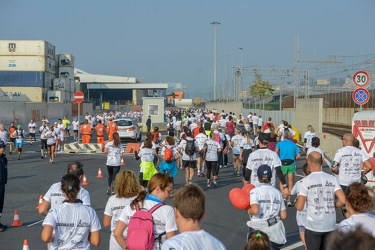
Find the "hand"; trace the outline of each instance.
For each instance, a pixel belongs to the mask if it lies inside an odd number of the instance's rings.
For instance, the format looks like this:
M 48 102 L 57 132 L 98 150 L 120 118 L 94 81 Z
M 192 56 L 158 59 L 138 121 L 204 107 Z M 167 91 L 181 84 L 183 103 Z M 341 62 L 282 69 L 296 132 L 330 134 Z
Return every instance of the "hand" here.
M 290 193 L 288 188 L 284 188 L 282 191 L 282 192 L 283 197 L 287 197 L 291 194 Z

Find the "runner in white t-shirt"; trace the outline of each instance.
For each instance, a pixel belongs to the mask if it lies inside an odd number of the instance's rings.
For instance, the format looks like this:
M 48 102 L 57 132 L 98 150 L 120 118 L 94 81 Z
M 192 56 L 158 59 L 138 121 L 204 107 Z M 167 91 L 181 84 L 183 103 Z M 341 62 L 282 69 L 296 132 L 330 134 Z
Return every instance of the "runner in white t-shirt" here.
M 105 146 L 105 151 L 103 151 L 107 154 L 106 167 L 107 165 L 108 175 L 108 182 L 107 195 L 110 195 L 113 191 L 113 183 L 118 172 L 119 172 L 121 165 L 121 161 L 123 161 L 123 157 L 124 149 L 121 143 L 121 140 L 118 133 L 114 132 L 112 136 L 113 140 L 108 142 Z
M 148 183 L 148 195 L 145 190 L 142 190 L 136 198 L 131 204 L 126 206 L 122 211 L 118 219 L 118 222 L 113 232 L 113 234 L 118 244 L 124 249 L 126 249 L 127 228 L 130 222 L 132 217 L 136 211 L 136 207 L 149 210 L 156 205 L 161 204 L 163 205 L 158 208 L 152 214 L 155 226 L 154 227 L 154 237 L 157 239 L 160 233 L 167 233 L 161 237 L 162 244 L 165 240 L 174 236 L 177 230 L 174 211 L 173 207 L 164 204 L 169 197 L 173 190 L 173 179 L 167 174 L 157 173 L 152 177 Z M 160 249 L 159 241 L 155 241 L 154 249 Z
M 203 148 L 205 143 L 208 139 L 205 133 L 204 134 L 204 129 L 205 128 L 201 127 L 199 129 L 199 133 L 200 134 L 196 135 L 195 140 L 197 141 L 199 150 L 198 149 L 197 156 L 197 175 L 198 177 L 205 176 L 204 170 L 205 160 L 203 157 Z
M 176 214 L 176 223 L 180 233 L 167 240 L 163 243 L 161 248 L 162 250 L 181 249 L 189 249 L 222 250 L 226 250 L 225 246 L 217 239 L 202 229 L 200 225 L 205 213 L 205 209 L 204 205 L 205 201 L 205 195 L 201 188 L 195 185 L 189 185 L 179 189 L 176 193 L 173 201 Z M 188 206 L 191 209 L 183 209 Z M 193 212 L 189 211 L 193 210 Z
M 37 124 L 32 120 L 34 119 L 31 119 L 29 125 L 28 123 L 28 128 L 30 143 L 32 146 L 32 142 L 33 140 L 36 141 L 36 137 L 35 137 L 37 126 Z
M 74 118 L 74 120 L 72 122 L 73 131 L 74 141 L 78 141 L 78 137 L 79 125 L 79 121 L 78 123 L 77 118 Z
M 106 227 L 110 226 L 111 232 L 110 240 L 109 249 L 114 250 L 122 250 L 122 249 L 113 236 L 113 232 L 116 226 L 119 217 L 123 209 L 133 201 L 137 196 L 139 192 L 139 187 L 138 180 L 134 172 L 129 170 L 125 170 L 119 172 L 116 176 L 115 180 L 114 189 L 115 195 L 113 195 L 109 198 L 104 211 L 103 226 Z
M 78 194 L 81 187 L 79 178 L 73 174 L 67 174 L 62 178 L 61 187 L 66 202 L 50 209 L 43 222 L 43 226 L 44 226 L 41 237 L 44 242 L 48 243 L 52 243 L 50 249 L 79 249 L 90 250 L 90 243 L 97 247 L 100 243 L 100 231 L 101 227 L 100 222 L 94 209 L 89 206 L 84 205 L 78 197 Z
M 306 152 L 307 152 L 307 151 L 311 146 L 312 148 L 311 142 L 312 144 L 312 138 L 317 136 L 316 135 L 314 128 L 310 125 L 309 124 L 307 128 L 308 130 L 309 131 L 305 132 L 304 137 L 304 144 L 303 151 Z
M 240 171 L 241 172 L 242 165 L 240 160 L 241 146 L 242 142 L 245 138 L 245 137 L 241 135 L 241 131 L 239 128 L 235 128 L 234 133 L 234 135 L 231 139 L 231 146 L 233 155 L 232 158 L 233 163 L 235 170 L 235 172 L 232 172 L 236 175 L 239 176 L 241 175 Z
M 219 143 L 219 142 L 216 141 L 216 136 L 214 132 L 211 132 L 210 137 L 210 139 L 205 142 L 203 151 L 204 151 L 205 158 L 207 171 L 206 177 L 207 179 L 207 187 L 211 187 L 210 178 L 212 172 L 213 178 L 213 183 L 216 188 L 217 185 L 217 179 L 218 179 L 215 173 L 217 173 L 218 163 L 217 165 L 218 159 L 218 154 L 222 149 L 222 148 Z
M 307 204 L 307 212 L 305 230 L 305 237 L 307 249 L 326 249 L 326 237 L 335 229 L 336 221 L 336 212 L 335 208 L 344 206 L 345 202 L 345 196 L 340 186 L 336 177 L 326 173 L 321 170 L 321 166 L 323 161 L 322 156 L 317 152 L 312 152 L 307 159 L 308 166 L 311 172 L 311 174 L 302 179 L 298 186 L 299 192 L 295 206 L 299 212 L 304 209 L 305 204 Z M 335 203 L 335 195 L 339 199 Z

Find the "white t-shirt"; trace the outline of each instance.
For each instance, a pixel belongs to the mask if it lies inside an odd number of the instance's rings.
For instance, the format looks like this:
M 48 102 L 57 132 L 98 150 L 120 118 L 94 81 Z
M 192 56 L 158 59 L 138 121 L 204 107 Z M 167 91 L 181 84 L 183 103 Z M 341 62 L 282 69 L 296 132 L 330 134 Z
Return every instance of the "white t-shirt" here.
M 47 139 L 45 136 L 45 134 L 48 130 L 49 132 L 49 129 L 47 125 L 43 126 L 42 125 L 39 129 L 40 134 L 41 132 L 41 139 Z
M 359 214 L 352 214 L 349 218 L 342 221 L 339 225 L 339 230 L 346 232 L 355 231 L 357 226 L 362 226 L 363 230 L 369 233 L 374 237 L 375 237 L 375 226 L 374 228 L 375 222 L 375 215 L 367 213 L 361 213 Z
M 304 147 L 308 148 L 312 147 L 311 142 L 312 142 L 312 138 L 315 137 L 316 137 L 316 136 L 315 132 L 307 131 L 306 133 L 305 131 L 304 138 L 305 140 L 306 138 L 306 146 Z
M 208 140 L 207 142 L 206 140 L 205 147 L 207 148 L 205 160 L 208 161 L 218 161 L 218 149 L 221 148 L 220 144 L 215 140 Z
M 55 130 L 53 131 L 49 131 L 45 132 L 44 136 L 47 138 L 47 145 L 54 145 L 56 142 L 56 132 Z
M 81 203 L 63 203 L 62 205 L 51 208 L 50 212 L 46 216 L 43 222 L 43 226 L 48 225 L 52 226 L 54 229 L 54 239 L 51 245 L 50 249 L 79 249 L 90 250 L 90 242 L 88 241 L 89 233 L 99 231 L 101 228 L 100 222 L 94 209 Z
M 226 250 L 225 246 L 217 239 L 202 229 L 198 231 L 190 231 L 181 233 L 165 241 L 162 245 L 162 250 L 169 250 L 173 249 L 178 250 L 189 250 L 193 249 L 197 250 L 201 249 L 210 250 Z
M 107 150 L 107 160 L 106 165 L 109 166 L 120 166 L 121 164 L 121 156 L 124 151 L 122 144 L 121 144 L 117 147 L 116 147 L 112 144 L 115 142 L 111 141 L 105 145 L 105 147 Z
M 238 155 L 240 154 L 240 147 L 242 142 L 245 137 L 239 134 L 237 134 L 233 136 L 231 140 L 233 143 L 232 148 L 233 154 Z
M 47 201 L 51 204 L 51 208 L 60 205 L 65 201 L 65 197 L 61 189 L 61 182 L 57 182 L 51 186 L 47 192 L 44 196 L 43 199 Z M 91 205 L 89 192 L 81 186 L 79 192 L 76 198 L 82 200 L 83 204 L 89 206 Z
M 28 125 L 29 133 L 34 133 L 32 134 L 36 133 L 37 124 L 34 122 L 33 123 L 29 123 Z
M 253 126 L 258 125 L 258 117 L 254 115 L 252 116 L 253 122 Z
M 149 148 L 144 148 L 144 147 L 138 152 L 138 156 L 141 158 L 141 162 L 153 162 L 155 156 L 154 155 L 154 150 Z
M 305 203 L 303 210 L 299 211 L 297 209 L 296 217 L 297 225 L 305 227 L 306 221 L 307 208 L 307 204 Z M 292 195 L 296 195 L 298 198 L 299 192 L 299 185 L 301 181 L 302 180 L 300 180 L 296 182 L 292 189 L 291 194 Z
M 263 125 L 263 120 L 260 116 L 258 119 L 258 124 L 257 122 L 258 126 L 258 127 Z
M 72 121 L 73 130 L 79 130 L 79 122 L 77 121 Z
M 361 163 L 369 159 L 363 151 L 353 146 L 345 146 L 337 151 L 333 160 L 339 163 L 339 173 L 338 178 L 340 185 L 348 186 L 352 183 L 356 182 L 360 182 L 361 176 Z
M 198 144 L 199 150 L 202 150 L 205 143 L 208 139 L 206 135 L 202 133 L 200 133 L 195 137 L 195 141 L 196 140 Z
M 195 161 L 196 159 L 196 152 L 191 156 L 187 155 L 185 152 L 185 148 L 187 144 L 187 142 L 186 140 L 194 140 L 190 137 L 188 137 L 184 140 L 181 140 L 181 141 L 178 147 L 179 148 L 181 148 L 183 154 L 182 156 L 182 160 L 187 161 Z M 198 147 L 198 144 L 196 140 L 194 142 L 194 146 L 197 147 Z
M 259 212 L 255 215 L 251 215 L 250 220 L 254 221 L 272 218 L 275 217 L 279 218 L 279 212 L 286 209 L 285 204 L 283 200 L 283 197 L 280 191 L 268 184 L 261 183 L 255 188 L 250 191 L 250 205 L 258 204 L 259 208 Z
M 177 120 L 175 123 L 176 129 L 177 131 L 181 131 L 182 129 L 181 124 L 182 124 L 181 120 Z
M 119 198 L 115 196 L 117 195 L 112 195 L 108 200 L 108 201 L 105 208 L 104 214 L 111 217 L 111 224 L 110 249 L 113 250 L 122 250 L 121 246 L 118 244 L 113 235 L 113 232 L 117 224 L 118 218 L 120 215 L 124 207 L 128 205 L 136 198 L 136 196 L 128 198 Z
M 307 209 L 306 222 L 305 228 L 312 231 L 317 232 L 329 232 L 335 230 L 336 219 L 335 202 L 335 192 L 341 188 L 335 176 L 319 171 L 321 172 L 313 172 L 309 175 L 302 179 L 298 187 L 300 196 L 306 196 Z
M 240 147 L 241 148 L 245 150 L 250 149 L 252 149 L 254 147 L 254 143 L 252 139 L 250 137 L 249 141 L 250 139 L 250 143 L 249 145 L 246 137 L 244 137 L 241 142 Z
M 221 119 L 217 122 L 219 122 L 221 128 L 227 127 L 226 126 L 226 122 L 228 122 L 224 119 Z
M 251 184 L 252 184 L 257 187 L 260 184 L 258 178 L 257 173 L 258 167 L 264 164 L 265 164 L 271 167 L 272 173 L 271 185 L 274 187 L 276 186 L 276 180 L 275 176 L 276 172 L 275 168 L 280 166 L 282 165 L 279 157 L 274 151 L 267 149 L 259 149 L 252 153 L 251 153 L 249 157 L 247 162 L 246 167 L 252 171 L 251 174 L 251 180 L 250 178 Z
M 154 222 L 155 227 L 154 228 L 154 237 L 157 238 L 159 234 L 165 232 L 167 233 L 177 231 L 177 227 L 174 212 L 174 208 L 168 205 L 164 205 L 155 210 L 152 215 Z M 128 225 L 129 221 L 136 211 L 131 209 L 130 205 L 127 205 L 122 211 L 118 219 Z M 151 200 L 144 200 L 144 208 L 149 210 L 153 207 L 158 204 L 160 204 L 155 201 Z M 155 242 L 154 249 L 159 249 L 159 244 Z M 165 234 L 162 238 L 162 242 L 166 240 Z M 124 232 L 125 238 L 127 234 L 127 227 Z
M 63 141 L 65 139 L 64 137 L 64 133 L 65 129 L 64 124 L 60 123 L 62 124 L 58 124 L 58 127 L 60 131 L 59 136 L 58 134 L 59 140 Z
M 20 129 L 16 129 L 13 133 L 13 138 L 15 138 L 17 143 L 21 143 L 23 142 L 23 138 L 24 138 L 26 134 L 24 130 Z

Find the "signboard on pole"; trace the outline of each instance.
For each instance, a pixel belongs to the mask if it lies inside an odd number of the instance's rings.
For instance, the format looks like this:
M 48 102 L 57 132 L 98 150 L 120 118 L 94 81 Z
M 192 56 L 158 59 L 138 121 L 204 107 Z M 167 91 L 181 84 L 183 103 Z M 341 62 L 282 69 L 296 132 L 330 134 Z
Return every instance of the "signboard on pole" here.
M 82 103 L 84 99 L 84 94 L 82 92 L 78 91 L 76 92 L 75 92 L 74 96 L 74 100 L 78 103 Z
M 370 79 L 369 74 L 365 71 L 357 71 L 353 76 L 353 81 L 355 85 L 359 87 L 363 87 L 367 85 L 369 83 Z
M 358 88 L 353 92 L 352 97 L 354 102 L 359 105 L 363 105 L 367 103 L 368 102 L 370 98 L 370 94 L 368 90 L 363 88 Z

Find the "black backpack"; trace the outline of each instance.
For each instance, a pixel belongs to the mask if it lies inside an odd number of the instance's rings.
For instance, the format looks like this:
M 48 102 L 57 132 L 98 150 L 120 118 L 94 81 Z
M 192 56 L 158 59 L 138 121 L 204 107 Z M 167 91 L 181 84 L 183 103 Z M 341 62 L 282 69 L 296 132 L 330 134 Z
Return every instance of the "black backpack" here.
M 196 150 L 195 145 L 195 140 L 193 139 L 194 140 L 190 140 L 184 139 L 186 140 L 185 153 L 189 156 L 191 156 L 189 157 L 193 156 Z
M 169 123 L 168 132 L 174 132 L 173 123 Z

